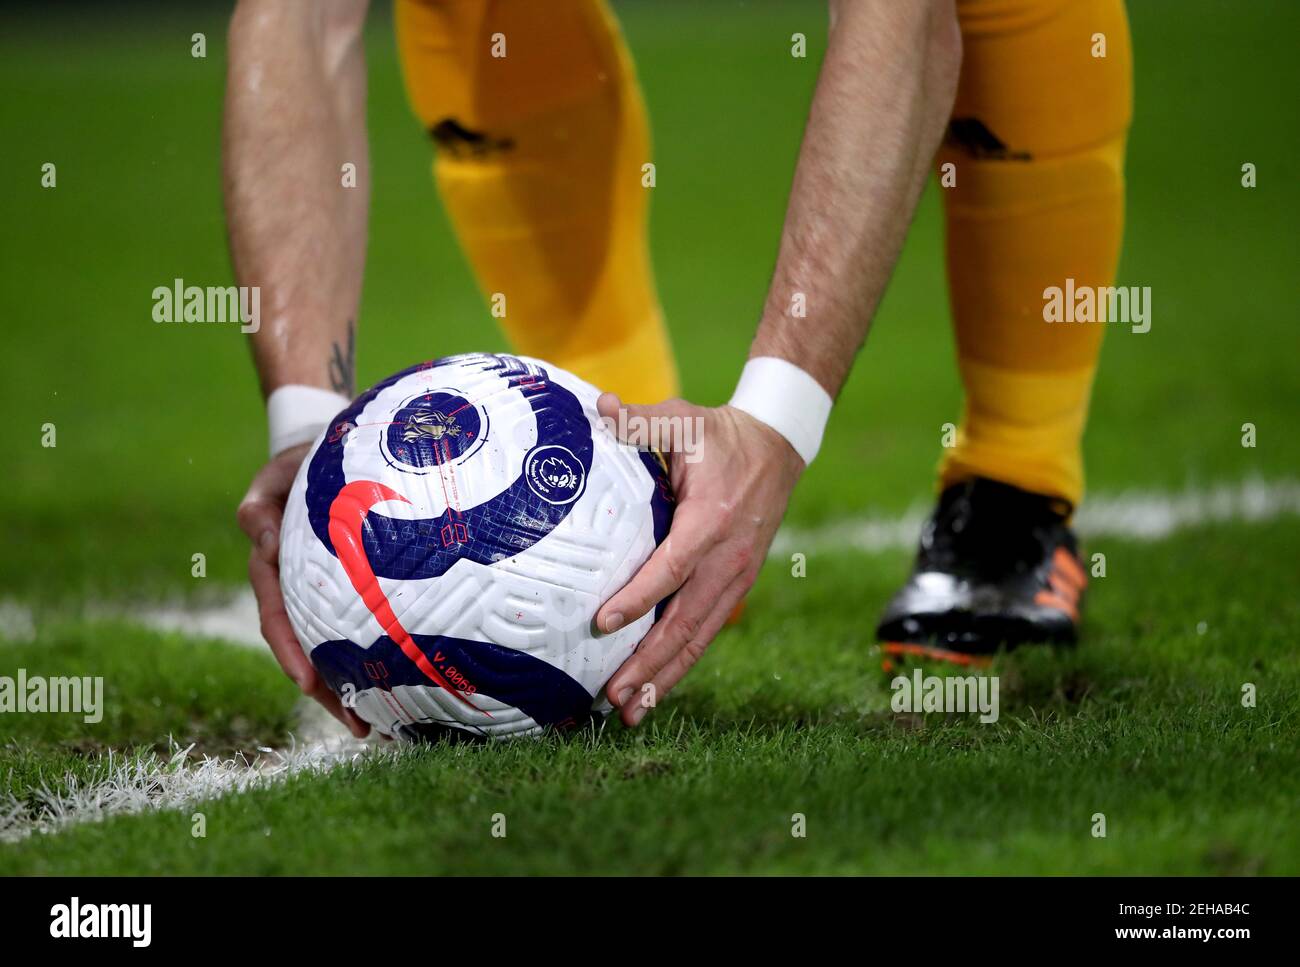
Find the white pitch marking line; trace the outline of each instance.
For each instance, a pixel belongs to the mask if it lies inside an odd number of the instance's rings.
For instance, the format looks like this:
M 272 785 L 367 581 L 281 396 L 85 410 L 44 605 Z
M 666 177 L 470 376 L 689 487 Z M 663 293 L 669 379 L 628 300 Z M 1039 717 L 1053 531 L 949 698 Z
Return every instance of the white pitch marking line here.
M 24 803 L 12 795 L 0 798 L 0 842 L 17 842 L 37 833 L 54 833 L 75 824 L 99 821 L 111 815 L 185 808 L 264 785 L 304 771 L 325 772 L 365 755 L 376 742 L 357 740 L 314 702 L 304 702 L 300 709 L 300 729 L 295 742 L 285 749 L 260 748 L 260 755 L 251 762 L 242 755 L 230 758 L 192 757 L 189 748 L 174 747 L 168 759 L 151 752 L 139 757 L 128 757 L 110 751 L 99 760 L 97 777 L 83 786 L 74 780 L 65 781 L 65 788 L 56 792 L 47 786 L 35 793 L 35 803 Z
M 1250 479 L 1237 483 L 1171 493 L 1152 490 L 1137 490 L 1088 497 L 1076 517 L 1077 529 L 1085 540 L 1112 537 L 1142 541 L 1159 540 L 1179 531 L 1210 523 L 1239 521 L 1253 522 L 1300 514 L 1300 480 L 1286 479 L 1270 482 Z M 913 549 L 930 507 L 917 504 L 899 517 L 851 516 L 812 528 L 782 526 L 775 539 L 769 556 L 786 557 L 792 553 L 813 551 L 876 553 Z M 199 607 L 176 605 L 151 608 L 123 616 L 152 629 L 216 638 L 264 649 L 255 597 L 247 587 L 218 605 Z
M 0 841 L 16 841 L 37 832 L 53 832 L 79 822 L 95 821 L 112 814 L 184 807 L 232 793 L 238 793 L 305 770 L 323 772 L 373 752 L 376 740 L 356 741 L 320 707 L 307 701 L 303 706 L 299 740 L 288 749 L 267 750 L 252 764 L 242 758 L 190 760 L 187 750 L 177 749 L 169 761 L 156 757 L 128 761 L 111 753 L 103 759 L 104 777 L 82 788 L 73 785 L 61 795 L 43 789 L 35 810 L 14 798 L 0 799 Z M 1078 529 L 1084 537 L 1155 541 L 1186 529 L 1210 523 L 1262 521 L 1300 514 L 1300 480 L 1252 480 L 1174 493 L 1140 490 L 1090 497 L 1077 516 Z M 900 517 L 851 517 L 813 528 L 782 527 L 770 554 L 783 557 L 793 552 L 848 551 L 867 553 L 912 549 L 928 508 L 916 506 Z M 219 605 L 198 608 L 164 607 L 135 612 L 124 617 L 150 628 L 218 638 L 263 649 L 255 600 L 247 589 Z M 30 611 L 11 601 L 0 602 L 0 626 L 10 639 L 29 639 L 33 634 Z M 120 613 L 105 609 L 99 615 L 123 617 Z
M 1300 481 L 1289 479 L 1268 482 L 1258 479 L 1250 479 L 1237 483 L 1172 493 L 1149 490 L 1137 490 L 1087 497 L 1076 517 L 1077 530 L 1084 539 L 1115 538 L 1142 541 L 1161 540 L 1176 532 L 1212 523 L 1233 522 L 1255 522 L 1300 514 Z M 929 508 L 917 505 L 900 517 L 890 518 L 864 516 L 845 518 L 813 528 L 783 527 L 778 533 L 770 555 L 785 557 L 794 552 L 834 551 L 880 552 L 913 549 Z
M 1171 493 L 1152 490 L 1136 490 L 1087 498 L 1076 517 L 1077 528 L 1083 539 L 1116 538 L 1143 541 L 1160 540 L 1179 531 L 1211 523 L 1261 521 L 1300 514 L 1300 480 L 1286 479 L 1271 482 L 1252 478 L 1238 483 Z M 816 551 L 874 553 L 913 549 L 929 508 L 919 504 L 897 517 L 852 516 L 811 528 L 781 527 L 769 556 L 785 557 L 794 552 L 812 553 Z M 196 608 L 177 605 L 152 608 L 127 615 L 128 619 L 153 629 L 217 638 L 263 649 L 256 602 L 251 590 L 246 589 L 217 605 Z

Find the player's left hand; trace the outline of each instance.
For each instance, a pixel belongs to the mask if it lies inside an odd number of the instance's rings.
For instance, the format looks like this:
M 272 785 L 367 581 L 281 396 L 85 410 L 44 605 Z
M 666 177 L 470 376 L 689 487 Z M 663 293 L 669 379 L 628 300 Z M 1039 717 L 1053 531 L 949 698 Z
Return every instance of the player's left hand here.
M 674 440 L 659 432 L 677 502 L 669 535 L 630 581 L 597 611 L 596 627 L 607 634 L 643 616 L 663 599 L 677 592 L 637 650 L 610 679 L 605 691 L 627 725 L 634 726 L 693 666 L 754 582 L 787 507 L 789 496 L 804 468 L 803 460 L 779 433 L 745 413 L 727 406 L 711 409 L 676 400 L 648 406 L 622 406 L 617 397 L 606 392 L 598 402 L 599 414 L 627 431 L 625 442 L 642 443 L 636 430 L 651 425 L 674 428 Z M 695 454 L 685 453 L 680 428 L 694 420 Z M 676 418 L 650 424 L 656 418 Z

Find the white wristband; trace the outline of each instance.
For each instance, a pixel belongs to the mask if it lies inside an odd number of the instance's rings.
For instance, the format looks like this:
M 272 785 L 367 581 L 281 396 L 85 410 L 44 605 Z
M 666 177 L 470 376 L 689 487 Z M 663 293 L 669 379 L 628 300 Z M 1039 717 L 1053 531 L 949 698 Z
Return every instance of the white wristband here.
M 347 407 L 351 401 L 340 394 L 316 387 L 292 384 L 279 387 L 266 399 L 270 441 L 270 455 L 274 457 L 290 447 L 312 441 L 334 416 Z
M 818 452 L 832 405 L 831 397 L 816 379 L 794 364 L 778 357 L 756 357 L 746 363 L 729 405 L 745 412 L 777 431 L 789 442 L 806 464 L 810 464 Z

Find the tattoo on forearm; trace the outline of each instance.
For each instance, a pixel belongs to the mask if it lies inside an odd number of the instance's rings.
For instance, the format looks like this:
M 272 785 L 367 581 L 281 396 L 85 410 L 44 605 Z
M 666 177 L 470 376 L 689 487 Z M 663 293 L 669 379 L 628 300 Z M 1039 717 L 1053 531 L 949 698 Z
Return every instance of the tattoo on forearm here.
M 336 391 L 350 396 L 354 393 L 355 371 L 355 320 L 349 320 L 347 330 L 347 340 L 345 350 L 336 340 L 332 344 L 331 357 L 328 364 L 329 375 L 332 388 Z

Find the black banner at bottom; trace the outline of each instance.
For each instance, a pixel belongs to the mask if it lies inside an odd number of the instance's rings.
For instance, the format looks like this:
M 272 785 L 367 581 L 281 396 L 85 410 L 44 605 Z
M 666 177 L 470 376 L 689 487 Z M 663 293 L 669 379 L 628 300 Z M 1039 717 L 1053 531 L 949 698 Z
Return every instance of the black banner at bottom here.
M 1021 951 L 1141 948 L 1185 952 L 1192 946 L 1230 955 L 1261 942 L 1270 947 L 1285 941 L 1291 929 L 1282 922 L 1294 881 L 1274 879 L 1128 878 L 937 878 L 855 879 L 559 880 L 383 879 L 9 879 L 0 917 L 6 942 L 128 954 L 255 954 L 259 947 L 309 955 L 345 956 L 359 946 L 394 953 L 436 954 L 466 944 L 465 957 L 487 942 L 495 958 L 515 947 L 531 958 L 552 944 L 551 956 L 577 944 L 595 957 L 643 947 L 650 957 L 694 940 L 720 940 L 732 948 L 802 945 L 807 956 L 830 942 L 861 944 L 864 954 L 878 944 L 904 943 L 910 951 L 1001 954 Z

